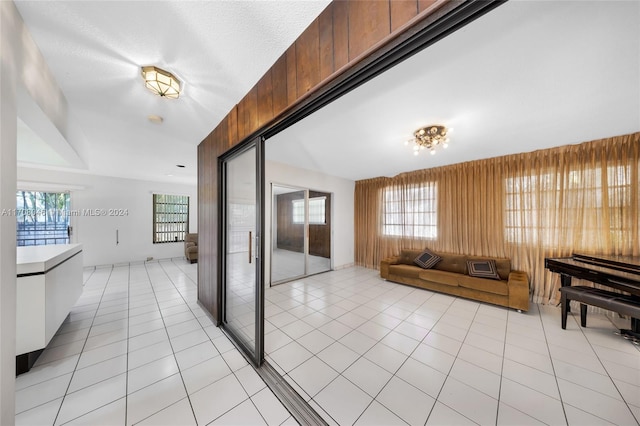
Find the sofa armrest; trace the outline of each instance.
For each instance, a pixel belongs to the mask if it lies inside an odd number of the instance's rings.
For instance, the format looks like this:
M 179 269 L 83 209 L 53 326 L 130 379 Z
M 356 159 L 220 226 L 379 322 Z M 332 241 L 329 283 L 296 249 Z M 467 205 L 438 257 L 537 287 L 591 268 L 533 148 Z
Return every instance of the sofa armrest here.
M 398 264 L 399 260 L 399 257 L 395 256 L 397 257 L 393 257 L 387 258 L 382 260 L 380 264 L 380 273 L 381 277 L 385 279 L 388 278 L 389 274 L 389 266 L 392 265 Z
M 509 306 L 517 310 L 528 311 L 529 307 L 529 295 L 530 297 L 529 281 L 527 273 L 522 271 L 511 271 L 508 278 L 509 298 Z

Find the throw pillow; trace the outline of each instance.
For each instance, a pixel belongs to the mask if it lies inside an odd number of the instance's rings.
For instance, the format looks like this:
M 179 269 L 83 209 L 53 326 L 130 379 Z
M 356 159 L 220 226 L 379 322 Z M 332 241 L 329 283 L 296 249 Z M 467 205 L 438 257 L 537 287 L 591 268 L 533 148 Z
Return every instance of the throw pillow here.
M 484 278 L 491 279 L 500 280 L 500 277 L 497 272 L 497 268 L 496 264 L 494 260 L 467 260 L 467 266 L 469 275 L 473 277 Z
M 442 258 L 429 250 L 426 249 L 415 258 L 414 263 L 424 269 L 429 269 L 435 266 Z

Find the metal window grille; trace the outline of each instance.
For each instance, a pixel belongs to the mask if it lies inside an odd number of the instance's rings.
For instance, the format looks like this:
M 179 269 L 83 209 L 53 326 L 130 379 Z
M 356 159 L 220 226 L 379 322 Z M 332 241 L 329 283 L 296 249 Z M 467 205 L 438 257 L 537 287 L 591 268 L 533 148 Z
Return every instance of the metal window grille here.
M 180 195 L 153 194 L 153 243 L 158 243 L 181 242 L 185 240 L 185 236 L 189 231 L 188 227 L 189 211 L 189 197 Z
M 68 230 L 70 217 L 70 194 L 66 192 L 58 193 L 52 193 L 33 191 L 16 191 L 16 209 L 17 227 L 16 246 L 23 246 L 62 244 L 69 244 Z

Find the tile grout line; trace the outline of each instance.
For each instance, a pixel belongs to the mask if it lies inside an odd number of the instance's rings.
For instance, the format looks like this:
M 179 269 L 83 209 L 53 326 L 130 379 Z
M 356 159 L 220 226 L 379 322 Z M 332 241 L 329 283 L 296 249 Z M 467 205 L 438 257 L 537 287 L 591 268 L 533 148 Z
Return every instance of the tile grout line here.
M 603 369 L 607 374 L 612 384 L 620 396 L 621 402 L 624 403 L 634 419 L 640 424 L 640 420 L 633 411 L 624 397 L 620 391 L 615 381 L 611 376 L 605 365 L 598 354 L 590 340 L 585 332 L 585 328 L 580 326 L 580 330 L 585 339 L 593 351 L 595 355 Z M 606 318 L 609 319 L 613 326 L 617 326 L 605 315 Z M 600 393 L 601 392 L 591 389 L 592 391 Z M 576 384 L 574 384 L 580 386 L 582 385 Z M 609 419 L 603 419 L 607 421 Z M 578 409 L 578 407 L 574 407 Z M 576 321 L 577 324 L 577 318 Z M 601 416 L 595 416 L 600 417 Z
M 477 316 L 481 305 L 479 303 L 476 307 L 471 323 L 467 328 L 464 338 L 454 358 L 454 360 L 446 375 L 445 380 L 436 397 L 433 405 L 425 422 L 425 425 L 433 413 L 433 410 L 438 402 L 448 407 L 448 408 L 474 423 L 478 423 L 451 407 L 439 401 L 439 398 L 453 369 L 464 344 L 470 332 L 473 321 Z M 452 302 L 447 310 L 442 315 L 434 325 L 434 328 L 437 324 L 446 313 L 451 308 Z M 460 299 L 455 296 L 454 301 Z
M 211 421 L 214 421 L 219 418 L 223 416 L 237 407 L 248 400 L 251 400 L 251 403 L 255 406 L 248 393 L 244 388 L 241 381 L 237 377 L 236 373 L 223 356 L 223 355 L 214 344 L 214 346 L 218 352 L 222 360 L 226 364 L 231 373 L 220 378 L 214 382 L 204 387 L 206 387 L 211 385 L 229 376 L 233 375 L 240 385 L 248 398 L 231 407 L 226 411 Z M 184 302 L 187 306 L 202 330 L 204 331 L 204 328 L 193 312 L 191 308 L 180 291 L 178 289 L 163 265 L 159 261 L 159 265 L 162 269 L 164 273 L 169 279 L 172 284 Z M 175 356 L 175 352 L 173 349 L 173 345 L 171 342 L 171 338 L 169 338 L 169 342 L 172 348 L 173 353 L 175 361 L 178 366 L 179 373 L 187 396 L 194 418 L 197 423 L 197 418 L 191 401 L 191 397 L 188 392 L 180 367 Z M 209 341 L 213 344 L 211 337 L 205 332 Z M 262 417 L 262 413 L 260 413 L 260 410 L 257 410 L 261 417 Z M 164 315 L 161 314 L 164 322 Z
M 173 355 L 174 360 L 179 372 L 174 374 L 179 374 L 185 391 L 186 397 L 189 402 L 192 413 L 197 424 L 197 419 L 190 399 L 189 394 L 183 379 L 181 370 L 179 366 L 171 340 L 171 337 L 168 332 L 168 327 L 165 321 L 165 317 L 160 306 L 157 296 L 153 281 L 146 263 L 143 265 L 151 287 L 163 324 L 165 333 Z M 137 423 L 141 422 L 155 415 L 178 402 L 177 401 L 168 406 L 164 407 L 157 411 L 149 414 L 148 416 L 141 419 L 136 422 Z M 172 374 L 142 388 L 137 390 L 136 392 L 153 385 L 172 376 Z M 160 261 L 157 261 L 158 265 L 166 276 L 168 276 L 164 268 L 160 265 Z M 169 279 L 173 287 L 177 290 L 174 283 L 169 276 Z M 178 291 L 179 294 L 182 299 L 182 294 Z M 129 374 L 127 370 L 127 376 Z
M 240 405 L 249 400 L 261 417 L 267 423 L 263 416 L 262 412 L 258 408 L 253 401 L 251 397 L 238 377 L 236 373 L 233 369 L 229 364 L 222 354 L 215 345 L 213 341 L 205 330 L 205 333 L 209 339 L 218 353 L 222 360 L 229 369 L 230 373 L 209 384 L 205 387 L 209 386 L 229 376 L 233 375 L 240 385 L 248 398 L 231 407 L 226 411 L 222 413 L 212 421 L 218 419 L 236 408 Z M 173 281 L 162 265 L 160 265 L 163 270 L 178 292 L 185 303 L 189 308 L 190 312 L 194 315 L 194 317 L 198 322 L 200 326 L 204 332 L 204 328 L 193 312 L 193 311 L 184 298 L 181 292 L 178 290 Z M 187 394 L 187 398 L 189 401 L 192 411 L 194 415 L 194 419 L 198 420 L 195 415 L 195 411 L 191 403 L 190 396 L 187 391 L 186 386 L 183 378 L 183 385 L 185 385 L 185 390 Z M 178 367 L 182 378 L 182 370 Z M 266 385 L 265 383 L 265 388 L 269 388 Z M 226 336 L 223 332 L 222 336 Z M 199 389 L 201 390 L 205 388 Z M 174 354 L 175 357 L 175 351 Z M 176 361 L 177 364 L 177 358 Z
M 128 420 L 129 386 L 129 349 L 130 341 L 129 343 L 130 335 L 130 318 L 131 290 L 131 264 L 128 267 L 127 292 L 127 332 L 126 355 L 125 370 L 126 375 L 125 384 L 125 397 L 124 424 L 127 425 Z
M 93 317 L 91 326 L 89 328 L 89 332 L 86 338 L 79 356 L 77 361 L 66 389 L 63 398 L 57 411 L 56 415 L 52 424 L 56 424 L 57 421 L 69 391 L 72 382 L 76 372 L 86 345 L 86 343 L 89 338 L 90 331 L 93 326 L 96 316 L 101 304 L 108 285 L 108 283 L 113 273 L 113 267 L 109 270 L 109 275 L 106 280 L 104 286 L 99 302 Z M 82 415 L 88 414 L 87 412 Z M 73 418 L 68 421 L 74 420 Z M 90 280 L 88 278 L 87 282 Z

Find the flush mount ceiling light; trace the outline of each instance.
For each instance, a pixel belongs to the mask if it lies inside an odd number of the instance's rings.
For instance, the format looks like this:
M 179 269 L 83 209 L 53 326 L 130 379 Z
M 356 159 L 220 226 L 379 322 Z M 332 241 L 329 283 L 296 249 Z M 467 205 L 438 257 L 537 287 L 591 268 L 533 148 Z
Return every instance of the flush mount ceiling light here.
M 437 147 L 447 148 L 449 141 L 447 137 L 447 133 L 454 129 L 448 129 L 442 125 L 430 125 L 419 129 L 414 132 L 414 137 L 411 139 L 405 142 L 405 145 L 413 144 L 414 155 L 418 155 L 420 151 L 427 149 L 433 155 L 435 155 Z
M 145 66 L 141 68 L 141 73 L 147 88 L 154 93 L 162 97 L 173 99 L 177 99 L 180 94 L 180 81 L 171 73 L 154 66 Z

